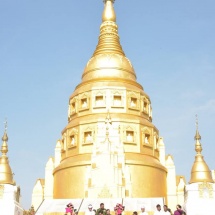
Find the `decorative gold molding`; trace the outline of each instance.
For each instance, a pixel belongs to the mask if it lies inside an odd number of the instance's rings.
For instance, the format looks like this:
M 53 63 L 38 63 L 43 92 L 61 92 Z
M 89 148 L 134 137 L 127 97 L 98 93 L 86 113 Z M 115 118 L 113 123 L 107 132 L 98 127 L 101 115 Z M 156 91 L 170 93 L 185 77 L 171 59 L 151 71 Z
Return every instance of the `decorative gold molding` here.
M 152 147 L 153 146 L 152 142 L 153 144 L 153 138 L 151 129 L 150 129 L 147 127 L 143 127 L 142 126 L 141 131 L 142 144 L 145 145 Z
M 79 104 L 78 109 L 79 113 L 81 111 L 89 110 L 90 106 L 90 98 L 88 93 L 82 93 L 84 94 L 80 94 L 79 97 Z
M 113 91 L 111 91 L 111 96 L 112 100 L 111 104 L 112 103 L 111 107 L 114 108 L 124 108 L 124 95 L 123 97 L 124 92 L 121 90 L 116 89 Z
M 142 101 L 142 110 L 143 112 L 148 114 L 149 112 L 149 103 L 150 105 L 149 100 L 147 97 L 143 96 Z
M 104 185 L 104 186 L 101 191 L 98 195 L 98 198 L 112 198 L 112 194 L 111 194 L 109 189 L 108 189 L 107 185 Z
M 82 145 L 92 145 L 94 141 L 95 137 L 95 128 L 93 127 L 87 127 L 82 133 Z
M 138 110 L 136 111 L 140 110 L 140 96 L 138 92 L 131 91 L 127 91 L 127 101 L 128 109 L 134 110 Z
M 73 128 L 69 130 L 68 129 L 68 134 L 66 140 L 67 138 L 67 147 L 70 148 L 76 147 L 78 142 L 78 129 L 74 128 Z
M 153 133 L 154 138 L 154 142 L 153 145 L 156 150 L 158 147 L 159 136 L 155 130 Z
M 214 198 L 213 193 L 213 185 L 207 182 L 204 182 L 198 185 L 199 195 L 200 198 Z
M 105 108 L 106 106 L 106 91 L 104 90 L 99 90 L 95 92 L 94 91 L 93 102 L 93 108 Z
M 68 114 L 69 122 L 71 120 L 71 116 L 77 113 L 77 96 L 76 96 L 72 98 L 71 98 L 69 103 Z
M 133 144 L 131 145 L 135 144 L 136 146 L 137 142 L 137 134 L 136 129 L 135 129 L 131 126 L 125 126 L 123 132 L 123 142 L 126 144 Z

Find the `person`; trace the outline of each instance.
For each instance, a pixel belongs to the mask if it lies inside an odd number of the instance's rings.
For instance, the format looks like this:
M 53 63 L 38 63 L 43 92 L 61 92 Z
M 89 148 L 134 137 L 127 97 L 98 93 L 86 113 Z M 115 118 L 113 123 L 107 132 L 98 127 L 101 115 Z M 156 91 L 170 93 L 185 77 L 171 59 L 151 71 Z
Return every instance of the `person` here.
M 114 215 L 118 215 L 118 212 L 116 207 L 114 207 Z
M 112 215 L 110 213 L 110 209 L 106 209 L 106 215 Z
M 71 203 L 69 203 L 65 206 L 68 206 L 65 208 L 66 212 L 65 210 L 65 215 L 75 215 L 74 208 L 73 204 Z
M 85 215 L 95 215 L 95 211 L 94 213 L 92 204 L 89 204 L 88 207 L 87 212 L 86 210 Z
M 156 209 L 157 209 L 154 214 L 155 215 L 161 215 L 162 213 L 160 204 L 157 204 Z
M 132 215 L 138 215 L 138 214 L 135 210 Z
M 185 212 L 181 209 L 181 205 L 178 204 L 176 207 L 176 212 L 175 210 L 174 215 L 181 215 L 183 213 L 181 212 Z
M 104 207 L 104 203 L 102 203 L 101 202 L 100 207 L 98 210 L 97 208 L 96 215 L 106 215 L 106 209 Z
M 117 203 L 115 207 L 114 206 L 115 215 L 122 215 L 124 211 L 124 207 L 125 208 L 122 204 L 118 203 Z
M 171 215 L 172 215 L 172 212 L 170 208 L 166 209 L 169 211 Z
M 163 208 L 164 209 L 163 214 L 166 215 L 171 215 L 171 214 L 168 210 L 168 206 L 166 205 L 164 205 Z
M 141 211 L 139 215 L 148 215 L 148 214 L 145 210 L 145 206 L 143 204 L 141 207 Z

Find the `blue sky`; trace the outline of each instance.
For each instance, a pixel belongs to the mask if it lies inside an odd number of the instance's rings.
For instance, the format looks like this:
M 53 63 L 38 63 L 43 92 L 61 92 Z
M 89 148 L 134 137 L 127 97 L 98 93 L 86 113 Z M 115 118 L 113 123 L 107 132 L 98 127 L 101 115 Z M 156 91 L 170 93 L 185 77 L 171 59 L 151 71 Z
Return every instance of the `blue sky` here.
M 22 198 L 22 204 L 26 209 L 30 207 L 32 190 L 37 178 L 44 178 L 45 165 L 49 157 L 53 155 L 56 142 L 61 136 L 61 132 L 67 123 L 67 114 L 68 100 L 76 85 L 80 83 L 83 70 L 94 50 L 97 43 L 103 7 L 102 0 L 82 0 L 76 1 L 66 0 L 62 1 L 52 0 L 0 0 L 0 123 L 0 133 L 4 133 L 4 118 L 8 119 L 9 150 L 8 154 L 16 183 L 21 186 Z M 145 91 L 151 98 L 153 110 L 153 122 L 159 130 L 164 139 L 167 154 L 173 154 L 177 174 L 186 176 L 188 182 L 190 178 L 190 172 L 194 159 L 195 114 L 199 115 L 199 128 L 202 138 L 203 154 L 207 163 L 211 169 L 215 169 L 214 162 L 215 140 L 215 84 L 215 23 L 215 0 L 167 0 L 163 1 L 147 0 L 124 1 L 116 0 L 115 8 L 121 43 L 127 56 L 131 61 L 135 69 L 139 83 L 143 86 Z

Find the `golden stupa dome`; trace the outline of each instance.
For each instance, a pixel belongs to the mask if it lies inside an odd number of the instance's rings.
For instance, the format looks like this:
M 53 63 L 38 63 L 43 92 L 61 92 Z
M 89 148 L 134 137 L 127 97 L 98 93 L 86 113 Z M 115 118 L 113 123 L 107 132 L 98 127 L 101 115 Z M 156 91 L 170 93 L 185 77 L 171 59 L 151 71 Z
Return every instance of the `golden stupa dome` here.
M 106 0 L 102 17 L 102 23 L 100 27 L 100 34 L 98 44 L 94 53 L 90 60 L 88 62 L 84 70 L 82 77 L 82 81 L 89 81 L 93 79 L 125 79 L 133 81 L 136 81 L 136 75 L 133 67 L 131 63 L 124 53 L 120 44 L 118 32 L 118 28 L 116 22 L 116 15 L 113 6 L 113 0 Z
M 0 158 L 0 184 L 10 184 L 14 185 L 15 183 L 15 181 L 13 179 L 13 174 L 10 166 L 9 163 L 7 155 L 6 155 L 8 151 L 8 144 L 7 146 L 8 137 L 6 132 L 5 130 L 3 137 L 2 136 L 2 141 L 3 141 L 1 149 L 2 155 Z
M 196 154 L 194 163 L 192 167 L 191 174 L 191 178 L 189 183 L 205 182 L 214 183 L 211 172 L 201 153 L 202 151 L 202 147 L 200 142 L 201 138 L 197 127 L 195 138 L 196 141 L 195 146 L 195 150 L 197 154 Z
M 82 76 L 82 81 L 85 81 L 93 79 L 102 78 L 102 79 L 113 78 L 127 79 L 131 80 L 136 81 L 136 76 L 133 67 L 128 58 L 119 54 L 107 54 L 103 53 L 105 54 L 101 54 L 94 56 L 89 60 Z

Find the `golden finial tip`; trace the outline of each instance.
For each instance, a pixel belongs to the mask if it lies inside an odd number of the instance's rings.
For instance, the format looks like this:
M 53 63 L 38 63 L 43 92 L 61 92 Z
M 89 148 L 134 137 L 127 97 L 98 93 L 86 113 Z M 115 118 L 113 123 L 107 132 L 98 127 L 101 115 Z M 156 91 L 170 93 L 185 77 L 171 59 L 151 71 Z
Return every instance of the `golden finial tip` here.
M 104 0 L 105 6 L 104 11 L 102 16 L 102 20 L 103 22 L 107 21 L 111 21 L 116 22 L 116 16 L 113 6 L 114 0 Z
M 104 3 L 108 2 L 106 1 L 111 1 L 113 3 L 116 1 L 114 0 L 103 0 Z
M 6 141 L 7 142 L 8 141 L 8 137 L 6 132 L 5 132 L 2 138 L 2 141 Z

